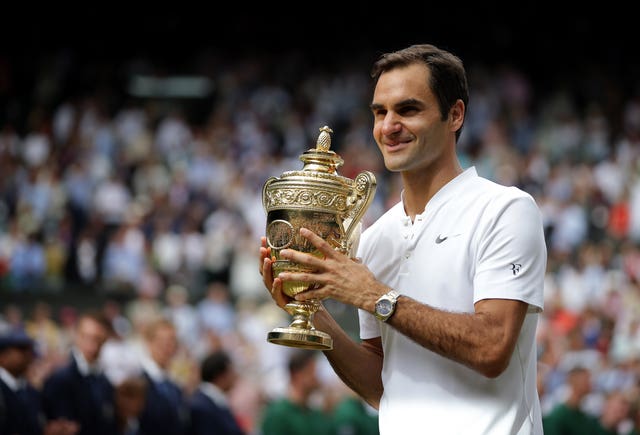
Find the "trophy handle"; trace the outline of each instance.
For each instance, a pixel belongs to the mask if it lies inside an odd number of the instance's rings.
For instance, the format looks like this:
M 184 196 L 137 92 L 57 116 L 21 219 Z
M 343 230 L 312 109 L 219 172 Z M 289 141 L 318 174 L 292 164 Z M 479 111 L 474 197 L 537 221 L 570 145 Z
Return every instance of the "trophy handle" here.
M 353 240 L 351 240 L 354 230 L 358 227 L 363 216 L 369 207 L 374 197 L 377 184 L 375 176 L 371 171 L 363 171 L 356 176 L 353 183 L 354 189 L 354 193 L 352 197 L 353 204 L 354 204 L 348 219 L 344 219 L 347 226 L 345 230 L 345 240 L 349 245 L 345 246 L 345 251 L 349 251 Z
M 262 189 L 262 203 L 265 210 L 266 211 L 268 210 L 268 206 L 270 203 L 269 196 L 268 198 L 267 190 L 268 186 L 278 179 L 278 178 L 273 176 L 269 178 L 265 181 L 265 182 Z

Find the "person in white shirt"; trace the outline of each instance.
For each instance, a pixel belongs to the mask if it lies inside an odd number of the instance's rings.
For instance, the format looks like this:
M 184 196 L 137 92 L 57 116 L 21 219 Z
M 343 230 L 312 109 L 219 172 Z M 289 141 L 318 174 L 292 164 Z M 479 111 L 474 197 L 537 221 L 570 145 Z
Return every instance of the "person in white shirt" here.
M 282 308 L 290 299 L 282 292 L 283 281 L 308 281 L 310 289 L 295 296 L 297 300 L 331 298 L 359 309 L 361 341 L 353 341 L 325 309 L 315 313 L 314 325 L 333 337 L 333 350 L 323 351 L 336 372 L 345 383 L 379 411 L 379 434 L 542 434 L 541 412 L 536 387 L 536 353 L 535 332 L 539 314 L 543 308 L 543 285 L 547 255 L 541 214 L 532 196 L 514 187 L 505 187 L 479 176 L 474 167 L 463 169 L 456 151 L 468 104 L 468 87 L 464 65 L 456 55 L 425 43 L 382 55 L 371 70 L 375 85 L 372 102 L 373 134 L 388 170 L 400 173 L 403 187 L 400 201 L 363 232 L 355 259 L 339 252 L 305 227 L 298 230 L 323 254 L 318 256 L 287 249 L 280 251 L 280 257 L 308 267 L 312 272 L 300 273 L 286 272 L 273 279 L 271 253 L 263 236 L 260 251 L 260 272 L 276 303 Z

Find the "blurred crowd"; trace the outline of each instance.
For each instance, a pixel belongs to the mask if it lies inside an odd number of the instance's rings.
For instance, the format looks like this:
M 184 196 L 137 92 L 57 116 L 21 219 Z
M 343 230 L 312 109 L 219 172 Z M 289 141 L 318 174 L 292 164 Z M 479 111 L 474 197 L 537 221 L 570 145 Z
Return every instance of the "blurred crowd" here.
M 385 171 L 371 135 L 369 64 L 371 60 L 345 59 L 328 66 L 309 64 L 300 52 L 246 58 L 203 53 L 191 67 L 190 74 L 207 79 L 212 88 L 195 97 L 139 96 L 132 94 L 129 80 L 104 80 L 104 74 L 128 78 L 166 74 L 146 58 L 131 59 L 118 66 L 83 65 L 83 76 L 66 53 L 47 58 L 28 93 L 19 101 L 6 91 L 19 72 L 0 62 L 0 94 L 6 109 L 0 120 L 0 319 L 5 327 L 23 328 L 37 341 L 37 357 L 28 376 L 39 387 L 49 374 L 68 360 L 74 329 L 81 310 L 65 297 L 71 290 L 95 297 L 96 305 L 110 320 L 114 332 L 101 351 L 101 363 L 111 382 L 117 385 L 136 364 L 144 331 L 160 317 L 169 320 L 176 330 L 177 345 L 167 370 L 187 395 L 198 387 L 201 361 L 214 350 L 225 349 L 232 357 L 240 378 L 229 394 L 229 403 L 249 434 L 259 434 L 264 406 L 287 393 L 288 381 L 287 362 L 291 349 L 265 342 L 267 331 L 290 320 L 272 302 L 258 275 L 258 249 L 265 222 L 261 186 L 268 177 L 301 168 L 298 155 L 314 146 L 321 126 L 328 125 L 334 130 L 332 148 L 346 161 L 338 173 L 351 178 L 364 169 L 375 172 L 379 190 L 364 219 L 365 226 L 399 198 L 399 179 Z M 580 406 L 590 415 L 602 417 L 613 392 L 623 408 L 611 426 L 624 433 L 640 425 L 640 84 L 614 80 L 605 70 L 585 71 L 573 81 L 534 81 L 516 66 L 469 64 L 470 104 L 459 147 L 463 166 L 475 165 L 480 174 L 501 183 L 520 187 L 534 196 L 543 213 L 549 257 L 545 291 L 545 309 L 540 318 L 538 338 L 540 397 L 545 415 L 571 396 L 570 372 L 579 367 L 588 369 L 591 379 Z M 325 387 L 317 404 L 337 403 L 336 395 L 349 396 L 321 362 L 318 370 Z M 19 295 L 33 302 L 27 305 L 10 302 Z M 331 310 L 343 309 L 327 301 Z

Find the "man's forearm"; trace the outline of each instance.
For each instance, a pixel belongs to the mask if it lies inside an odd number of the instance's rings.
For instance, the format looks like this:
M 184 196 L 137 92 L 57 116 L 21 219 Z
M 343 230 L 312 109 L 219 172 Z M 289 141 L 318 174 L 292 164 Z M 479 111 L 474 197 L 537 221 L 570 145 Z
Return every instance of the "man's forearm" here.
M 377 410 L 383 390 L 381 378 L 382 363 L 383 359 L 381 349 L 364 343 L 356 343 L 324 309 L 315 314 L 314 323 L 318 329 L 330 334 L 333 340 L 333 350 L 323 352 L 336 373 L 345 384 Z

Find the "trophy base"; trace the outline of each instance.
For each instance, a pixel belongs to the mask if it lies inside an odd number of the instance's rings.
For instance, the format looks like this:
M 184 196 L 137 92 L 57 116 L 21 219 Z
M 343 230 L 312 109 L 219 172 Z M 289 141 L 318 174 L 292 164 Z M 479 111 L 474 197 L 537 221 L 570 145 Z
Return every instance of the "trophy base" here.
M 267 341 L 276 344 L 300 348 L 320 350 L 329 350 L 333 349 L 333 340 L 328 334 L 317 330 L 313 330 L 287 327 L 288 328 L 276 328 L 268 333 Z

